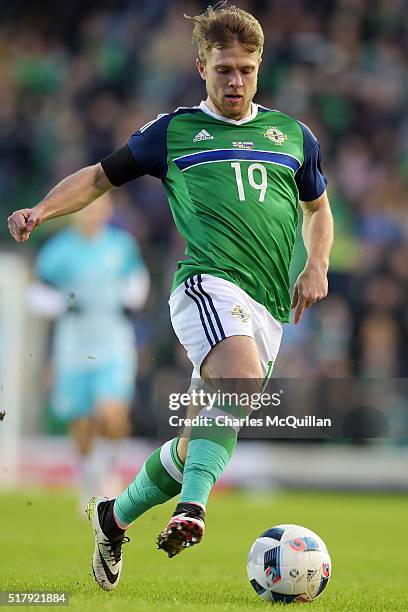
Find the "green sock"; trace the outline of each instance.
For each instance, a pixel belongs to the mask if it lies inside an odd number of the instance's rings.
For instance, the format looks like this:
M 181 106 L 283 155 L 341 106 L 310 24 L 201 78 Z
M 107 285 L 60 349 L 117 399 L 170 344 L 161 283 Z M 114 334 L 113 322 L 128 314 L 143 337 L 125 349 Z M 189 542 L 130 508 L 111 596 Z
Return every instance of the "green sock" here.
M 196 426 L 192 427 L 184 469 L 180 502 L 198 502 L 206 506 L 211 489 L 221 475 L 229 461 L 235 449 L 237 442 L 237 432 L 234 428 L 227 425 L 218 425 L 210 411 L 204 409 L 199 415 L 211 417 L 211 426 Z M 248 415 L 248 410 L 241 406 L 229 404 L 228 407 L 222 404 L 214 407 L 213 413 L 219 416 L 222 414 L 238 418 L 243 418 Z M 273 367 L 273 359 L 268 364 L 267 371 L 261 388 L 263 392 L 271 375 Z
M 127 488 L 116 500 L 114 506 L 114 514 L 123 528 L 129 525 L 145 512 L 154 506 L 165 502 L 180 493 L 184 467 L 177 454 L 178 437 L 167 442 L 155 451 L 144 463 L 141 470 Z
M 235 449 L 237 442 L 237 433 L 233 427 L 218 425 L 212 418 L 211 425 L 205 426 L 196 426 L 192 428 L 184 470 L 180 502 L 198 502 L 206 506 L 211 489 L 221 475 L 229 461 Z M 239 408 L 235 407 L 234 412 L 244 414 Z

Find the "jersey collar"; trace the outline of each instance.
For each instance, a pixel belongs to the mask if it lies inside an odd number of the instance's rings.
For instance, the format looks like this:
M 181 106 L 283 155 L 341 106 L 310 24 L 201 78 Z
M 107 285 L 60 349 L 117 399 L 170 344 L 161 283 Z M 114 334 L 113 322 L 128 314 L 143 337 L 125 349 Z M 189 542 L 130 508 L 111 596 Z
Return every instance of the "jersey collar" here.
M 258 111 L 258 107 L 256 103 L 251 102 L 251 114 L 247 117 L 240 120 L 235 120 L 227 118 L 212 111 L 207 105 L 204 100 L 199 105 L 200 110 L 206 114 L 216 119 L 230 124 L 237 125 L 241 125 L 253 120 L 257 115 Z

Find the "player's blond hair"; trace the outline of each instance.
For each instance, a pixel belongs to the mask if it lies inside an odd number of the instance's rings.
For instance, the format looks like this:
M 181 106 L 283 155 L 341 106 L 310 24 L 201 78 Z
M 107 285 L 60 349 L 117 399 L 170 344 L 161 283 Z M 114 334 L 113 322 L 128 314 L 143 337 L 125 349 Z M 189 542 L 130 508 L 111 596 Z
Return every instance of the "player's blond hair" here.
M 264 35 L 261 25 L 255 17 L 246 11 L 226 2 L 221 2 L 214 6 L 209 6 L 203 13 L 193 17 L 185 16 L 185 17 L 193 20 L 194 24 L 192 40 L 197 47 L 199 59 L 205 63 L 209 51 L 213 48 L 221 49 L 229 46 L 238 41 L 244 48 L 250 52 L 258 52 L 261 57 L 264 41 Z

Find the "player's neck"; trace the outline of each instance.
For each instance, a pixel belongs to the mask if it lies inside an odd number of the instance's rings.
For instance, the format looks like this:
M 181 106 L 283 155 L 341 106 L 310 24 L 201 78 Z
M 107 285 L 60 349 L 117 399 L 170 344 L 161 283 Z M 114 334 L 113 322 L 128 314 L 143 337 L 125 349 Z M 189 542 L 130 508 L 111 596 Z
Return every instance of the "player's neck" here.
M 205 101 L 205 105 L 215 114 L 226 119 L 230 119 L 230 117 L 226 117 L 226 116 L 222 114 L 221 110 L 217 107 L 216 107 L 208 95 Z M 252 101 L 246 112 L 246 113 L 239 117 L 238 117 L 233 118 L 237 121 L 240 121 L 249 118 L 253 113 L 253 103 Z

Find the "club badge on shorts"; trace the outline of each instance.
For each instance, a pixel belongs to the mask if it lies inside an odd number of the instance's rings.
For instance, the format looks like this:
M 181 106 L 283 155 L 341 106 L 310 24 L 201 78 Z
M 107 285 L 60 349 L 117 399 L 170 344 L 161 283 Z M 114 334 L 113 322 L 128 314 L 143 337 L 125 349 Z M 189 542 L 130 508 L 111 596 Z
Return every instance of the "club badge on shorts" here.
M 243 306 L 237 304 L 232 308 L 231 313 L 234 317 L 235 316 L 240 319 L 243 323 L 247 323 L 250 318 L 250 314 L 245 310 Z
M 283 144 L 284 141 L 287 140 L 287 135 L 285 134 L 277 128 L 275 127 L 271 127 L 267 129 L 263 136 L 271 140 L 274 144 L 279 145 Z

